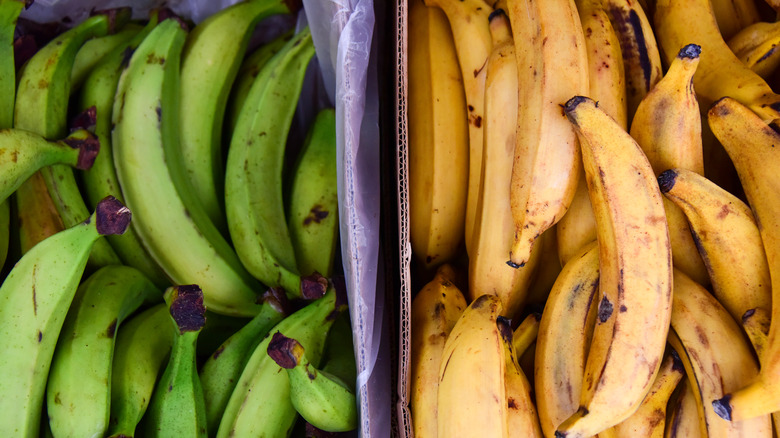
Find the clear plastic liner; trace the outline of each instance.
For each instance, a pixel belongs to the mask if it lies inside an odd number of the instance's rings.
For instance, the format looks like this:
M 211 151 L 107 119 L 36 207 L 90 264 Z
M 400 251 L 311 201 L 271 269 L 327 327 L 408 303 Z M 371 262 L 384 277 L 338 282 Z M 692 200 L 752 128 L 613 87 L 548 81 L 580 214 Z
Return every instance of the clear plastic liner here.
M 390 366 L 387 313 L 384 308 L 385 298 L 378 277 L 380 222 L 380 176 L 378 83 L 375 57 L 378 50 L 374 39 L 375 17 L 373 0 L 303 0 L 306 15 L 318 19 L 309 21 L 316 49 L 317 63 L 323 81 L 308 82 L 313 88 L 324 87 L 328 99 L 317 97 L 314 106 L 322 107 L 324 99 L 335 103 L 337 120 L 338 168 L 338 186 L 342 257 L 349 300 L 358 370 L 357 388 L 360 411 L 359 435 L 363 437 L 389 437 L 391 428 L 390 407 Z M 34 4 L 22 13 L 22 17 L 39 22 L 79 23 L 93 10 L 132 6 L 134 18 L 144 19 L 151 8 L 165 5 L 179 15 L 198 23 L 215 12 L 240 0 L 35 0 Z M 299 109 L 299 113 L 311 118 L 311 111 Z

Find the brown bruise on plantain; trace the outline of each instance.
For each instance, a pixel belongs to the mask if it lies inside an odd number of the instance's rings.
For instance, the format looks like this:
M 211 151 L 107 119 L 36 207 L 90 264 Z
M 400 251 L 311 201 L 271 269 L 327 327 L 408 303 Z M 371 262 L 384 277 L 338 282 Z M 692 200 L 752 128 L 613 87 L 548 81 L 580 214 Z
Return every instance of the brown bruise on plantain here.
M 313 223 L 318 224 L 325 220 L 329 215 L 329 211 L 325 209 L 322 205 L 316 203 L 310 210 L 307 216 L 303 220 L 303 225 L 307 226 Z

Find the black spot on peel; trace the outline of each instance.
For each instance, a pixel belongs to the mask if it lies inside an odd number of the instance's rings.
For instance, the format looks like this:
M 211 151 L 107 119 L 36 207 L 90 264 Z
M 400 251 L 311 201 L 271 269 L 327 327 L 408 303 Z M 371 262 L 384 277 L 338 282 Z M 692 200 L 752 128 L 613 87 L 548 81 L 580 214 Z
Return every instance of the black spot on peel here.
M 123 52 L 123 56 L 121 64 L 121 69 L 126 69 L 129 64 L 130 61 L 135 50 L 131 47 L 127 47 Z
M 636 11 L 631 10 L 629 14 L 629 19 L 628 21 L 633 30 L 636 41 L 639 57 L 639 63 L 642 70 L 645 82 L 645 90 L 650 90 L 651 86 L 650 82 L 652 71 L 652 65 L 649 59 L 649 54 L 647 50 L 647 45 L 642 28 L 640 19 Z
M 155 109 L 155 110 L 157 117 L 158 123 L 161 123 L 162 119 L 162 110 L 160 105 L 158 105 Z
M 627 312 L 628 309 L 627 308 L 625 305 L 621 305 L 619 309 L 620 313 L 624 313 Z
M 317 204 L 313 206 L 310 210 L 308 215 L 304 218 L 303 223 L 304 226 L 308 226 L 312 223 L 320 224 L 325 218 L 327 218 L 329 214 L 328 210 L 324 210 L 322 205 Z
M 42 338 L 43 334 L 39 329 L 38 334 L 38 343 L 41 343 L 42 342 Z
M 114 319 L 109 325 L 106 331 L 106 337 L 109 338 L 114 338 L 116 330 L 117 324 L 117 319 Z
M 212 355 L 212 359 L 216 360 L 221 355 L 225 348 L 225 346 L 224 345 L 220 345 L 217 349 Z
M 598 318 L 601 323 L 605 323 L 611 316 L 613 312 L 613 304 L 608 300 L 606 296 L 604 296 L 601 301 L 599 305 L 598 312 Z
M 497 327 L 501 336 L 505 343 L 511 345 L 513 341 L 513 331 L 511 325 L 511 320 L 506 318 L 502 316 L 498 316 L 496 322 Z
M 777 45 L 773 45 L 770 50 L 766 52 L 763 56 L 756 61 L 756 63 L 759 63 L 764 61 L 770 57 L 777 49 Z
M 746 311 L 741 317 L 743 324 L 746 322 L 755 314 L 756 310 L 757 309 L 753 308 Z

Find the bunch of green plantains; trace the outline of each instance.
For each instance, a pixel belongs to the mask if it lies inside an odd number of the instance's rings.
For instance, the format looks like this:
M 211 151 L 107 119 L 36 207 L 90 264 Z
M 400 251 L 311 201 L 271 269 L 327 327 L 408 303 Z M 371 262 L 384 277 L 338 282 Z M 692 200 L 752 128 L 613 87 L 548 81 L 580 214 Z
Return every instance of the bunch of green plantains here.
M 0 237 L 0 349 L 0 437 L 86 437 L 327 436 L 357 429 L 355 357 L 339 253 L 335 110 L 319 107 L 309 123 L 300 114 L 318 101 L 305 85 L 319 74 L 313 62 L 315 51 L 309 28 L 285 31 L 261 41 L 253 37 L 266 18 L 293 21 L 300 8 L 275 0 L 249 0 L 221 10 L 194 26 L 167 9 L 153 9 L 145 20 L 133 20 L 129 8 L 97 11 L 66 29 L 55 30 L 19 18 L 24 0 L 0 0 Z M 288 135 L 303 126 L 299 141 Z

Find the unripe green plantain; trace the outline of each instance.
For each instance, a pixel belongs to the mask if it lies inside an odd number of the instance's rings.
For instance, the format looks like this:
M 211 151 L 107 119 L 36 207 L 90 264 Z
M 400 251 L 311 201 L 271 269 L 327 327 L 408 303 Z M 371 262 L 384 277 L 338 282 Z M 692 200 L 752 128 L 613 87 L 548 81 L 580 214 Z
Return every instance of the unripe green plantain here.
M 196 26 L 189 35 L 182 53 L 180 107 L 180 151 L 183 158 L 187 177 L 197 199 L 202 203 L 209 218 L 221 231 L 227 231 L 222 203 L 224 175 L 221 144 L 222 128 L 227 99 L 254 29 L 259 21 L 272 15 L 289 14 L 291 9 L 285 0 L 249 0 L 228 7 L 212 15 Z
M 93 244 L 102 234 L 123 233 L 129 224 L 131 215 L 128 209 L 114 198 L 108 198 L 99 204 L 95 212 L 81 224 L 56 234 L 36 245 L 19 260 L 0 287 L 0 350 L 4 352 L 0 360 L 0 391 L 4 395 L 0 400 L 0 436 L 36 436 L 40 425 L 40 416 L 49 368 L 60 330 L 80 280 Z
M 109 436 L 130 438 L 134 436 L 136 428 L 146 410 L 156 382 L 165 365 L 171 349 L 174 334 L 170 330 L 170 316 L 167 306 L 162 303 L 138 314 L 121 326 L 117 337 L 112 368 Z
M 293 177 L 289 197 L 288 226 L 299 272 L 303 275 L 309 275 L 316 272 L 326 277 L 331 275 L 338 245 L 338 218 L 336 120 L 334 109 L 325 109 L 318 114 L 309 132 L 303 148 L 293 169 Z
M 288 436 L 295 422 L 297 414 L 290 400 L 290 384 L 286 373 L 268 356 L 267 351 L 271 336 L 267 336 L 255 349 L 249 358 L 226 407 L 216 436 L 220 438 L 231 436 L 256 436 L 279 437 Z M 318 367 L 328 332 L 334 321 L 346 306 L 345 296 L 331 287 L 325 295 L 284 319 L 271 330 L 272 333 L 280 332 L 286 336 L 295 338 L 305 347 L 311 362 Z
M 254 303 L 260 286 L 244 269 L 235 253 L 210 220 L 188 186 L 178 147 L 179 59 L 187 32 L 174 17 L 160 22 L 135 50 L 119 80 L 112 116 L 113 123 L 112 140 L 115 167 L 124 198 L 135 215 L 134 228 L 148 252 L 175 284 L 198 284 L 205 293 L 206 305 L 211 311 L 239 316 L 252 316 L 258 313 L 260 306 Z
M 267 335 L 269 330 L 283 319 L 287 312 L 286 298 L 282 292 L 271 289 L 263 295 L 263 304 L 259 313 L 242 328 L 231 336 L 212 353 L 202 366 L 199 374 L 206 404 L 206 415 L 209 434 L 216 434 L 220 420 L 233 390 L 240 377 L 247 360 L 257 346 Z
M 330 432 L 343 432 L 352 430 L 357 427 L 357 405 L 354 391 L 349 388 L 347 384 L 337 377 L 331 374 L 318 369 L 310 363 L 304 348 L 297 340 L 285 336 L 279 332 L 275 332 L 269 344 L 267 351 L 269 356 L 280 366 L 286 370 L 289 380 L 291 401 L 297 412 L 309 423 L 320 429 Z
M 314 48 L 310 31 L 307 27 L 297 35 L 265 66 L 253 85 L 241 112 L 230 144 L 225 171 L 225 203 L 229 230 L 235 250 L 243 264 L 251 274 L 270 287 L 282 287 L 290 297 L 306 297 L 313 286 L 315 297 L 321 294 L 323 283 L 320 278 L 302 278 L 296 266 L 295 254 L 286 220 L 283 196 L 283 169 L 287 135 L 298 101 L 307 65 L 314 54 Z
M 117 85 L 128 53 L 137 47 L 145 37 L 157 25 L 159 10 L 151 12 L 148 24 L 131 39 L 118 46 L 90 71 L 79 94 L 77 101 L 77 108 L 82 111 L 93 110 L 95 114 L 94 131 L 100 142 L 101 150 L 90 169 L 78 173 L 84 189 L 84 194 L 88 205 L 94 205 L 105 196 L 112 194 L 122 201 L 121 190 L 114 165 L 111 134 L 112 126 L 112 110 Z M 130 227 L 122 237 L 109 236 L 107 239 L 123 263 L 140 270 L 161 289 L 170 285 L 170 281 L 162 270 L 149 255 L 143 246 L 134 228 Z
M 110 411 L 110 383 L 116 330 L 129 315 L 145 302 L 161 301 L 162 293 L 148 278 L 135 268 L 121 265 L 111 265 L 99 269 L 80 285 L 64 323 L 52 362 L 47 388 L 47 412 L 53 433 L 60 437 L 103 436 L 107 430 Z
M 196 357 L 196 345 L 198 336 L 205 323 L 204 292 L 196 285 L 181 285 L 168 288 L 165 295 L 174 332 L 172 349 L 168 363 L 156 387 L 141 425 L 144 437 L 176 437 L 207 438 L 204 398 L 197 372 Z

